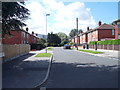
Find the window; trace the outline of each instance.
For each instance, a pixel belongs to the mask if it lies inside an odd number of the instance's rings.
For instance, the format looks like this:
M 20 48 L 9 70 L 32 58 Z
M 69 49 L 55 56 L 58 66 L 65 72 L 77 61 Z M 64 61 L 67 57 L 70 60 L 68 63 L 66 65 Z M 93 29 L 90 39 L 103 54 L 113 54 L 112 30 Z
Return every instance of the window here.
M 115 32 L 113 28 L 112 31 L 112 35 L 115 35 Z
M 120 39 L 120 34 L 118 34 L 118 39 Z
M 118 28 L 120 28 L 120 24 L 118 24 Z

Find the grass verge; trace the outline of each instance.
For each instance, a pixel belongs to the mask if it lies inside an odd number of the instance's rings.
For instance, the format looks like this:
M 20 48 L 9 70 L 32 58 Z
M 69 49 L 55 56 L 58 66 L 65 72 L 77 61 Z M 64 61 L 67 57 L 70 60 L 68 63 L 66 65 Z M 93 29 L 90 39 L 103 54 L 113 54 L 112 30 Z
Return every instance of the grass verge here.
M 50 53 L 41 53 L 39 54 L 38 54 L 34 57 L 51 57 L 52 54 Z
M 81 49 L 77 51 L 89 52 L 87 53 L 97 54 L 101 54 L 105 52 L 94 51 L 90 50 L 85 50 Z
M 48 47 L 47 49 L 48 51 L 52 51 L 53 49 L 53 47 Z

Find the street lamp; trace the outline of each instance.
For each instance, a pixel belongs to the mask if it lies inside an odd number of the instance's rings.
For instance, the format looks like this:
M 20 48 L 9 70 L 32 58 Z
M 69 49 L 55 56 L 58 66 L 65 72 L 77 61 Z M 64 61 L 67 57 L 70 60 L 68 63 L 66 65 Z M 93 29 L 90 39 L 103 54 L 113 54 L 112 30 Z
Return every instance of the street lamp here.
M 50 14 L 46 14 L 46 37 L 47 35 L 47 16 L 50 16 Z M 47 37 L 46 39 L 46 54 L 47 52 Z

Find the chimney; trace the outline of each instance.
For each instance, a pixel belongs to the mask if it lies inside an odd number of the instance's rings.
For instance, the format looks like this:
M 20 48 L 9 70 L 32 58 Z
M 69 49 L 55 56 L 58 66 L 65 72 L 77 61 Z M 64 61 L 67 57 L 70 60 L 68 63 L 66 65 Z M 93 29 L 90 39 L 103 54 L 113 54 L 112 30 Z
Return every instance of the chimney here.
M 35 35 L 38 36 L 38 34 Z
M 26 29 L 27 33 L 28 31 L 28 26 Z
M 34 32 L 32 31 L 33 36 L 34 34 Z
M 89 27 L 87 27 L 87 31 L 89 31 Z
M 102 23 L 100 20 L 98 23 L 99 27 Z

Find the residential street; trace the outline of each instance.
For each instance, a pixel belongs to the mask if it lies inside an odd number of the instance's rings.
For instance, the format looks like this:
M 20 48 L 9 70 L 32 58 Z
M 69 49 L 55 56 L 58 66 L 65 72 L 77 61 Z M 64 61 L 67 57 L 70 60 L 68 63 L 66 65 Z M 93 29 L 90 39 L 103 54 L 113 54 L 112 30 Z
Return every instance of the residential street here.
M 50 73 L 50 75 L 47 82 L 40 87 L 53 88 L 117 88 L 118 86 L 118 70 L 117 68 L 118 64 L 118 60 L 112 59 L 110 59 L 106 57 L 101 57 L 88 54 L 72 50 L 64 49 L 61 47 L 58 47 L 54 48 L 54 58 Z

